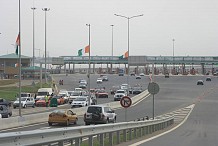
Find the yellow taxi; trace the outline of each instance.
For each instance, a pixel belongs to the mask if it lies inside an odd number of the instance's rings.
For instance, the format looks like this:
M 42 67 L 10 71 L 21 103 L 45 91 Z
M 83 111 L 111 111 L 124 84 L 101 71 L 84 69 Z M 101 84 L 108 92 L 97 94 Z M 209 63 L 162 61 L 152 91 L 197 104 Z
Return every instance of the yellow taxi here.
M 72 123 L 75 124 L 77 124 L 78 118 L 76 114 L 77 113 L 75 113 L 70 109 L 62 109 L 58 110 L 55 110 L 51 113 L 49 114 L 48 123 L 50 127 L 51 125 L 52 127 L 53 123 L 61 124 L 65 124 L 67 126 Z

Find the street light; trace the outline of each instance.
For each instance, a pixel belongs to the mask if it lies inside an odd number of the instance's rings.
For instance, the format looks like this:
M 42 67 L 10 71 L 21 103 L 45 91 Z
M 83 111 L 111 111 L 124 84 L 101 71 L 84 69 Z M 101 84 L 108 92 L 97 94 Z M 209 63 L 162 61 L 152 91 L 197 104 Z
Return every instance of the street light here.
M 35 45 L 35 40 L 34 42 L 35 38 L 35 33 L 34 20 L 34 11 L 37 9 L 34 7 L 30 8 L 33 10 L 33 57 L 32 61 L 33 71 L 33 80 L 34 80 L 35 66 L 35 62 L 34 64 L 35 58 L 35 53 L 34 49 Z
M 112 61 L 113 59 L 113 26 L 115 25 L 110 25 L 112 28 Z M 112 70 L 113 66 L 112 67 L 113 64 L 111 62 L 111 72 L 112 74 Z
M 173 45 L 173 70 L 175 73 L 174 61 L 174 45 L 175 39 L 172 39 Z
M 129 41 L 129 20 L 133 18 L 143 16 L 143 14 L 129 17 L 121 15 L 115 14 L 113 15 L 117 16 L 122 17 L 127 19 L 128 21 L 128 70 L 127 83 L 129 86 L 129 56 L 130 52 Z M 129 91 L 128 89 L 128 93 L 129 95 Z
M 44 8 L 41 10 L 45 11 L 45 83 L 47 83 L 47 70 L 46 65 L 47 67 L 46 56 L 46 51 L 47 53 L 46 48 L 47 50 L 46 45 L 46 12 L 50 10 L 50 8 Z
M 88 76 L 88 91 L 89 95 L 88 100 L 88 105 L 91 105 L 90 98 L 90 51 L 91 53 L 90 48 L 91 50 L 90 43 L 90 24 L 86 24 L 87 27 L 88 25 L 89 33 L 89 63 Z

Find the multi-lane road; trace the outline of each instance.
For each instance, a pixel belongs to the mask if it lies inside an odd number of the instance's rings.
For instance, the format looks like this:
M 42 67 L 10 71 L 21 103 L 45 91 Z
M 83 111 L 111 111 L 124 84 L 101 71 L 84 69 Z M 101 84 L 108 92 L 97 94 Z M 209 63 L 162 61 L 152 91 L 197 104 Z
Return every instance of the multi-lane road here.
M 154 140 L 149 141 L 145 143 L 144 141 L 137 144 L 141 146 L 145 145 L 154 146 L 159 145 L 166 146 L 181 145 L 193 146 L 198 145 L 203 146 L 208 145 L 215 146 L 218 142 L 216 138 L 218 137 L 217 128 L 218 121 L 217 112 L 217 87 L 218 77 L 212 77 L 212 82 L 205 82 L 206 76 L 172 76 L 169 78 L 165 78 L 162 76 L 155 76 L 155 81 L 159 84 L 160 88 L 160 92 L 155 96 L 155 115 L 160 115 L 174 110 L 180 108 L 187 106 L 193 103 L 197 103 L 193 111 L 188 119 L 182 126 L 175 130 L 165 135 Z M 147 116 L 152 117 L 152 96 L 148 96 L 148 97 L 136 105 L 131 107 L 127 109 L 127 121 L 134 120 L 141 117 Z M 63 78 L 64 82 L 64 86 L 59 86 L 60 89 L 72 90 L 79 85 L 78 81 L 81 79 L 87 79 L 85 75 L 55 75 L 54 78 L 58 81 Z M 110 81 L 106 82 L 103 82 L 101 86 L 106 88 L 107 91 L 114 85 L 119 85 L 127 82 L 127 76 L 121 77 L 115 75 L 108 75 Z M 11 130 L 2 131 L 2 132 L 31 130 L 38 129 L 58 128 L 62 126 L 50 126 L 46 123 L 40 123 L 33 126 L 29 126 Z M 134 76 L 130 76 L 129 81 L 130 85 L 141 84 L 144 90 L 146 89 L 150 80 L 148 76 L 142 77 L 142 80 L 136 80 Z M 124 109 L 120 108 L 115 111 L 117 114 L 117 122 L 125 121 L 125 114 Z M 91 88 L 95 88 L 99 86 L 96 82 L 96 80 L 99 75 L 91 75 Z M 104 103 L 113 101 L 113 97 L 111 96 L 107 99 L 103 99 L 105 98 L 98 99 L 98 103 Z M 196 81 L 200 79 L 204 80 L 204 86 L 196 85 Z M 84 125 L 83 117 L 79 117 L 78 125 Z M 70 108 L 69 105 L 62 108 Z

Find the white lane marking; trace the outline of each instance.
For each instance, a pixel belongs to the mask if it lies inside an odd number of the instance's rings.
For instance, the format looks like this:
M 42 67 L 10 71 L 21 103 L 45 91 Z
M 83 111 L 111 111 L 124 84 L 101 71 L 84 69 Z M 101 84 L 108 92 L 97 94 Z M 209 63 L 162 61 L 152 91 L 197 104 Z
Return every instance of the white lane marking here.
M 179 124 L 175 127 L 165 132 L 158 135 L 152 137 L 138 142 L 130 145 L 128 146 L 139 146 L 139 145 L 152 140 L 166 134 L 173 131 L 179 127 L 186 122 L 191 113 L 194 108 L 195 104 L 194 103 L 191 107 L 190 105 L 191 110 L 190 111 L 184 120 Z

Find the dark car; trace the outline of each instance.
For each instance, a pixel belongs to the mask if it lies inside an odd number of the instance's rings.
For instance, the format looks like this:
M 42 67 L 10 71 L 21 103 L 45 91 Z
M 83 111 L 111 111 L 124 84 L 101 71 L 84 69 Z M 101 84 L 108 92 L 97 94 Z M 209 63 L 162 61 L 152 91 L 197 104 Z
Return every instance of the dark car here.
M 142 88 L 140 87 L 133 87 L 132 90 L 132 94 L 140 94 L 142 92 Z
M 141 76 L 136 76 L 136 79 L 141 79 Z
M 106 76 L 102 76 L 102 81 L 108 81 L 108 77 Z
M 118 89 L 120 89 L 120 87 L 118 86 L 112 86 L 111 90 L 110 88 L 110 93 L 113 94 L 115 94 Z
M 83 83 L 80 83 L 79 86 L 79 88 L 86 89 L 87 87 L 87 85 Z
M 0 98 L 0 105 L 4 105 L 8 107 L 8 106 L 11 107 L 12 103 L 11 102 L 6 100 L 2 98 Z
M 197 85 L 204 85 L 204 84 L 203 80 L 198 80 L 197 83 Z
M 104 90 L 98 90 L 96 94 L 96 97 L 99 98 L 108 98 L 108 93 Z
M 12 111 L 10 107 L 9 106 L 1 105 L 0 106 L 0 113 L 2 118 L 9 118 L 7 117 L 12 116 Z
M 165 78 L 169 78 L 169 73 L 166 73 L 165 76 Z
M 211 81 L 211 77 L 207 77 L 206 80 L 207 81 Z

